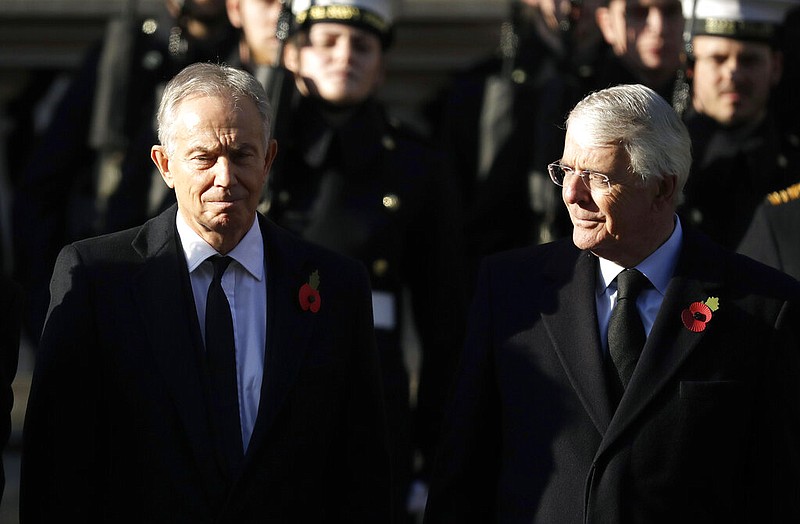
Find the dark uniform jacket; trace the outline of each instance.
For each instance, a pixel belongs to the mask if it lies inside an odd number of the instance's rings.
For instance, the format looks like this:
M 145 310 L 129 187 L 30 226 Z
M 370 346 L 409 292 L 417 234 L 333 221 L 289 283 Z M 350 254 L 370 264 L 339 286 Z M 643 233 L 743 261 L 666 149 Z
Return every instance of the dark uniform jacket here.
M 401 450 L 397 474 L 402 486 L 408 475 L 411 448 L 418 448 L 427 459 L 432 454 L 445 392 L 449 385 L 451 364 L 461 344 L 465 312 L 459 222 L 454 203 L 455 197 L 438 154 L 412 133 L 388 119 L 380 105 L 374 99 L 348 110 L 334 109 L 312 99 L 297 97 L 292 101 L 286 134 L 277 133 L 278 155 L 271 171 L 268 216 L 279 224 L 306 239 L 362 261 L 369 270 L 373 292 L 377 341 L 384 373 L 390 433 Z M 420 369 L 413 443 L 410 447 L 409 380 L 404 359 L 414 354 L 402 348 L 410 326 L 416 327 L 420 346 Z M 411 297 L 407 308 L 405 297 Z
M 693 163 L 690 176 L 685 188 L 685 201 L 679 210 L 684 221 L 700 229 L 718 242 L 731 249 L 736 249 L 752 219 L 755 209 L 769 193 L 786 187 L 800 179 L 800 144 L 781 134 L 770 115 L 757 125 L 734 128 L 723 128 L 712 119 L 689 109 L 684 118 L 692 139 Z
M 752 221 L 739 246 L 738 251 L 786 273 L 800 280 L 800 184 L 795 184 L 787 188 L 770 194 L 764 202 L 756 209 Z
M 683 249 L 638 363 L 616 411 L 612 409 L 606 384 L 595 302 L 598 259 L 590 253 L 576 249 L 570 239 L 489 257 L 483 265 L 452 404 L 448 410 L 428 503 L 425 524 L 459 523 L 630 524 L 797 522 L 800 517 L 800 352 L 800 284 L 780 272 L 730 252 L 684 227 Z M 718 310 L 700 320 L 691 314 L 690 305 L 707 300 L 717 296 Z

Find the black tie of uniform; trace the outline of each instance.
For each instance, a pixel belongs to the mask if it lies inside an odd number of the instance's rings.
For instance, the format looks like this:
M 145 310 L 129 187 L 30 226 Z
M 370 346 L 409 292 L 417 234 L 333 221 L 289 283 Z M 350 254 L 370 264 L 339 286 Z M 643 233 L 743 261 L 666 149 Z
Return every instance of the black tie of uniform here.
M 616 402 L 621 396 L 622 392 L 629 382 L 637 363 L 646 339 L 644 327 L 636 306 L 636 301 L 640 292 L 650 281 L 636 269 L 628 269 L 621 272 L 617 277 L 617 297 L 616 304 L 611 314 L 608 327 L 608 339 L 609 355 L 613 366 L 612 371 L 616 370 L 616 377 L 612 372 L 612 390 L 615 390 Z
M 243 455 L 242 435 L 239 414 L 238 394 L 233 324 L 230 306 L 221 284 L 222 276 L 232 260 L 230 257 L 214 256 L 209 259 L 214 266 L 214 275 L 208 290 L 205 323 L 206 361 L 209 380 L 209 398 L 212 420 L 218 449 L 223 458 L 227 474 L 232 477 Z

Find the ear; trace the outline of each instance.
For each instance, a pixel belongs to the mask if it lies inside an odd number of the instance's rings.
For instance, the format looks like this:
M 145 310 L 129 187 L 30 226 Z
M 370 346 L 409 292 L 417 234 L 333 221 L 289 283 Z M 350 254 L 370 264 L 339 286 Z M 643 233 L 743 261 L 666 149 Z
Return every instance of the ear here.
M 271 139 L 269 142 L 265 158 L 264 171 L 264 177 L 265 183 L 268 178 L 269 173 L 272 165 L 277 154 L 278 149 L 278 145 L 276 139 Z
M 285 68 L 296 75 L 299 73 L 299 48 L 296 42 L 292 41 L 293 42 L 287 42 L 283 52 L 283 59 Z
M 382 51 L 381 57 L 380 70 L 378 76 L 376 80 L 376 89 L 384 85 L 386 77 L 386 63 L 385 56 Z
M 612 21 L 610 11 L 608 7 L 598 7 L 595 12 L 595 17 L 597 25 L 601 32 L 606 43 L 610 45 L 614 45 L 614 33 L 612 25 Z
M 169 159 L 163 146 L 159 145 L 154 145 L 151 149 L 151 158 L 158 169 L 165 183 L 169 188 L 174 189 L 174 181 L 169 168 Z
M 666 175 L 657 180 L 657 188 L 654 200 L 654 205 L 661 207 L 664 206 L 673 206 L 677 202 L 676 198 L 677 184 L 677 176 L 671 175 Z
M 242 29 L 242 17 L 240 9 L 240 0 L 226 0 L 226 5 L 227 15 L 230 22 L 232 26 L 238 29 Z

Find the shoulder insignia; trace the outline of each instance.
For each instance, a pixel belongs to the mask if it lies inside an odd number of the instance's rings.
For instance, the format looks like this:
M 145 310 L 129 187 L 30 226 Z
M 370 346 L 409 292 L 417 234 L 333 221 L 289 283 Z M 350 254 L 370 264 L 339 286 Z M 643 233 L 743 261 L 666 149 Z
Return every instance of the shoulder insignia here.
M 796 183 L 786 188 L 771 193 L 767 195 L 767 200 L 774 206 L 789 202 L 800 198 L 800 183 Z

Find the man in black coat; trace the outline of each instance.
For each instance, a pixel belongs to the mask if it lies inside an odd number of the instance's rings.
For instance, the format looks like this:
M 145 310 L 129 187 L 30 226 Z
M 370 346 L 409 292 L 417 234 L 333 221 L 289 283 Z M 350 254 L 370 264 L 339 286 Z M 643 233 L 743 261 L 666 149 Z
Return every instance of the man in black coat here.
M 168 84 L 158 113 L 160 145 L 153 146 L 152 156 L 166 184 L 176 192 L 177 205 L 139 227 L 74 243 L 61 250 L 51 284 L 51 303 L 37 356 L 24 428 L 20 504 L 20 522 L 302 522 L 391 522 L 390 470 L 378 359 L 373 332 L 368 278 L 361 264 L 296 238 L 255 211 L 278 146 L 269 136 L 269 107 L 262 87 L 248 72 L 201 62 L 185 69 Z M 218 278 L 215 260 L 228 259 Z
M 425 523 L 607 523 L 794 522 L 800 518 L 800 454 L 800 353 L 800 284 L 780 272 L 724 249 L 682 225 L 674 211 L 691 166 L 690 140 L 683 122 L 666 101 L 644 85 L 623 85 L 589 95 L 570 112 L 563 157 L 549 167 L 573 221 L 573 238 L 487 257 L 482 267 L 466 343 L 435 466 Z M 631 279 L 639 285 L 638 294 L 625 287 Z

